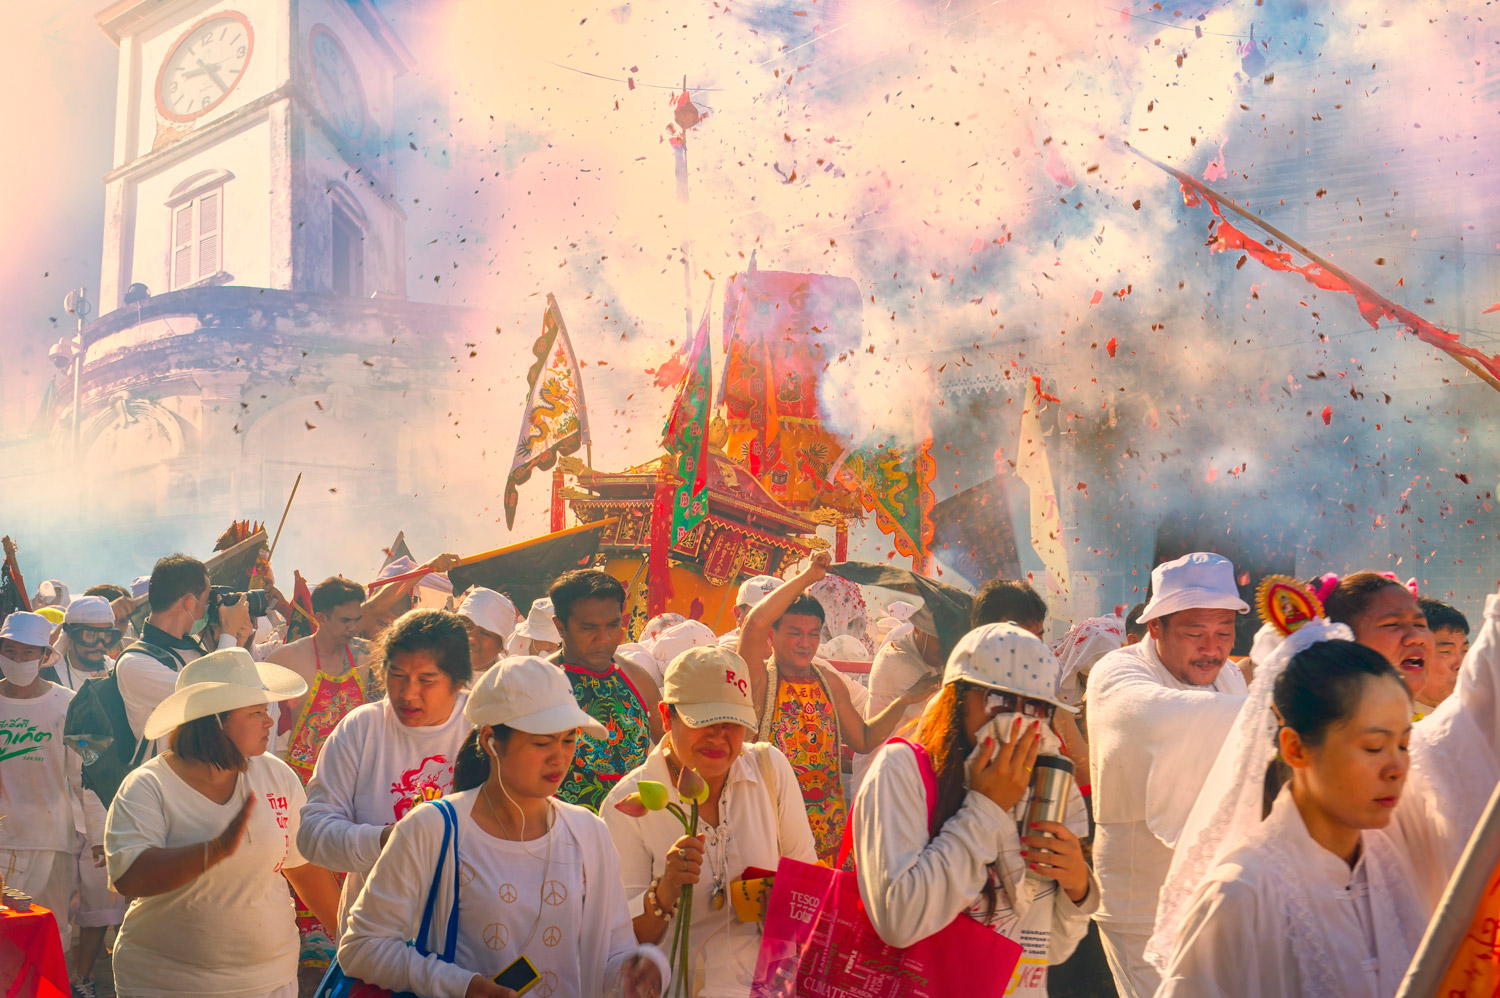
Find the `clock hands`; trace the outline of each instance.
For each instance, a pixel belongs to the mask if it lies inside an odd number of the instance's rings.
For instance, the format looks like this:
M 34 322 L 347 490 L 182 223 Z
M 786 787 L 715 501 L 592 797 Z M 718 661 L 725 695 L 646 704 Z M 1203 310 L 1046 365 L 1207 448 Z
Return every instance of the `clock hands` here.
M 199 67 L 199 72 L 206 73 L 209 77 L 219 88 L 222 93 L 227 92 L 228 86 L 219 76 L 216 70 L 220 64 L 207 65 L 200 57 L 196 61 Z M 197 75 L 190 71 L 187 75 Z

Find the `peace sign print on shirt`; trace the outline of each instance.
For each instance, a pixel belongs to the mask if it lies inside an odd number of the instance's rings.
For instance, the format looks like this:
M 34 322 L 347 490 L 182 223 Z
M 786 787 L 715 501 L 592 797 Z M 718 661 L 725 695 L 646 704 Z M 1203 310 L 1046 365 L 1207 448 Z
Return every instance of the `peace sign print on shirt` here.
M 470 885 L 474 879 L 475 875 L 475 870 L 468 862 L 460 862 L 459 881 L 461 887 L 466 887 Z
M 557 992 L 558 986 L 558 979 L 556 974 L 551 971 L 545 971 L 540 976 L 535 987 L 535 993 L 542 998 L 549 998 Z
M 549 926 L 543 931 L 542 936 L 544 944 L 548 947 L 555 947 L 561 942 L 561 930 L 555 926 Z
M 484 939 L 486 946 L 493 950 L 503 950 L 508 943 L 509 928 L 503 923 L 495 922 L 487 925 L 484 931 Z
M 517 889 L 513 884 L 505 883 L 498 888 L 498 896 L 501 901 L 505 903 L 514 903 L 517 899 Z
M 543 886 L 541 897 L 545 904 L 555 906 L 561 905 L 566 901 L 568 894 L 566 887 L 560 880 L 548 880 Z

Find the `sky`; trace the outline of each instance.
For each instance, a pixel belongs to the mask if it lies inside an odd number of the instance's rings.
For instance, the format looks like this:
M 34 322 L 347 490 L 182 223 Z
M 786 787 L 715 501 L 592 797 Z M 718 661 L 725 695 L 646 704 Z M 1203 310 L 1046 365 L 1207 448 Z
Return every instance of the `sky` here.
M 1141 572 L 1159 518 L 1204 516 L 1250 536 L 1289 531 L 1298 569 L 1374 567 L 1421 576 L 1471 609 L 1495 585 L 1482 564 L 1493 553 L 1497 444 L 1482 429 L 1497 399 L 1468 372 L 1388 322 L 1371 329 L 1349 298 L 1213 249 L 1209 211 L 1185 205 L 1178 185 L 1137 151 L 1199 177 L 1387 295 L 1491 354 L 1500 346 L 1500 198 L 1492 158 L 1500 143 L 1500 38 L 1490 4 L 1409 5 L 1324 2 L 1061 3 L 899 0 L 502 5 L 466 0 L 379 2 L 418 63 L 398 85 L 398 128 L 389 145 L 407 223 L 409 296 L 494 310 L 501 334 L 466 365 L 475 419 L 467 439 L 450 441 L 455 469 L 444 500 L 465 511 L 456 528 L 423 541 L 464 550 L 493 546 L 497 459 L 473 460 L 474 438 L 514 439 L 530 345 L 547 291 L 557 294 L 584 367 L 593 425 L 610 427 L 609 467 L 652 458 L 670 397 L 649 375 L 682 344 L 685 311 L 719 310 L 724 283 L 755 254 L 759 267 L 846 275 L 861 286 L 863 348 L 831 365 L 821 385 L 825 420 L 852 440 L 934 433 L 939 453 L 938 499 L 1012 469 L 1022 386 L 1039 375 L 1051 393 L 1048 444 L 1076 569 Z M 16 432 L 36 405 L 68 288 L 97 283 L 103 175 L 109 164 L 115 50 L 93 23 L 94 4 L 65 1 L 14 13 L 0 75 L 29 100 L 7 104 L 5 134 L 29 136 L 31 152 L 0 166 L 16 196 L 1 206 L 0 281 L 12 306 L 0 347 L 0 436 Z M 669 102 L 685 81 L 704 118 L 687 137 L 686 201 L 679 198 Z M 541 487 L 523 495 L 522 531 L 541 528 Z M 890 544 L 869 527 L 856 550 L 883 559 Z M 961 389 L 978 385 L 990 402 L 975 409 Z

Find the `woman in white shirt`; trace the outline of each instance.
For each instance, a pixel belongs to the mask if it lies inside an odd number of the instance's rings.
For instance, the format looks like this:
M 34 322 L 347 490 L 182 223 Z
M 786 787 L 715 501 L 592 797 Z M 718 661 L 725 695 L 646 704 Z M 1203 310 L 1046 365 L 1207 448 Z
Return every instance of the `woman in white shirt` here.
M 613 848 L 603 822 L 588 810 L 553 799 L 572 762 L 578 729 L 603 738 L 604 729 L 577 705 L 565 674 L 544 659 L 507 658 L 481 676 L 469 696 L 464 713 L 472 728 L 464 744 L 449 801 L 457 814 L 458 897 L 453 898 L 454 880 L 442 877 L 435 904 L 433 926 L 445 926 L 455 901 L 459 909 L 455 963 L 422 953 L 406 942 L 417 935 L 434 872 L 443 854 L 445 821 L 439 807 L 419 807 L 396 827 L 353 906 L 337 953 L 344 972 L 371 985 L 438 998 L 509 998 L 515 993 L 491 980 L 524 956 L 536 968 L 538 994 L 593 996 L 658 994 L 667 977 L 666 958 L 654 947 L 640 947 L 632 934 Z
M 338 890 L 330 873 L 306 862 L 294 844 L 304 791 L 290 767 L 266 751 L 272 724 L 266 705 L 303 694 L 307 686 L 293 671 L 255 662 L 248 651 L 235 647 L 206 655 L 181 669 L 174 690 L 150 715 L 144 729 L 148 740 L 168 736 L 170 749 L 128 774 L 108 811 L 104 849 L 111 881 L 120 894 L 130 899 L 113 952 L 114 980 L 120 998 L 296 998 L 298 942 L 288 880 L 318 916 L 332 918 Z
M 937 800 L 929 802 L 919 754 L 911 745 L 888 742 L 874 758 L 852 808 L 853 851 L 861 896 L 875 931 L 891 946 L 907 947 L 938 932 L 958 918 L 971 916 L 1024 947 L 1007 994 L 1046 998 L 1046 968 L 1068 959 L 1086 932 L 1089 917 L 1098 907 L 1098 888 L 1082 854 L 1079 836 L 1087 832 L 1087 815 L 1076 784 L 1070 790 L 1064 823 L 1040 822 L 1023 838 L 1019 826 L 1030 801 L 1031 775 L 1038 753 L 1061 754 L 1061 741 L 1049 725 L 1055 710 L 1070 710 L 1056 695 L 1060 668 L 1051 651 L 1034 634 L 1012 623 L 985 624 L 962 637 L 947 660 L 942 691 L 925 708 L 914 741 L 931 761 Z
M 470 729 L 463 716 L 472 670 L 467 632 L 458 616 L 435 608 L 407 611 L 383 632 L 374 654 L 386 697 L 353 709 L 339 722 L 322 747 L 307 792 L 297 844 L 303 855 L 329 869 L 347 873 L 335 924 L 341 927 L 356 896 L 398 821 L 420 802 L 441 797 L 450 791 L 459 748 Z
M 643 942 L 661 942 L 673 925 L 683 885 L 696 884 L 689 935 L 689 963 L 694 975 L 690 992 L 703 998 L 742 998 L 751 988 L 761 936 L 760 921 L 741 922 L 727 898 L 736 881 L 773 874 L 782 856 L 812 864 L 818 859 L 797 778 L 784 754 L 768 743 L 744 744 L 757 727 L 744 660 L 725 647 L 693 647 L 674 658 L 666 669 L 660 708 L 667 732 L 642 765 L 621 778 L 599 810 L 613 837 L 636 937 Z M 664 809 L 634 816 L 617 807 L 647 779 L 674 788 L 684 766 L 696 771 L 708 785 L 709 797 L 700 807 L 701 835 L 686 836 L 679 821 Z
M 1489 596 L 1482 628 L 1461 669 L 1456 692 L 1434 712 L 1413 725 L 1408 683 L 1389 656 L 1354 640 L 1349 627 L 1317 617 L 1284 639 L 1268 625 L 1262 629 L 1252 653 L 1257 666 L 1250 694 L 1191 813 L 1161 896 L 1156 929 L 1146 955 L 1165 971 L 1160 996 L 1356 996 L 1394 996 L 1444 887 L 1500 775 L 1496 746 L 1500 715 L 1500 596 Z M 1277 794 L 1267 814 L 1264 798 Z

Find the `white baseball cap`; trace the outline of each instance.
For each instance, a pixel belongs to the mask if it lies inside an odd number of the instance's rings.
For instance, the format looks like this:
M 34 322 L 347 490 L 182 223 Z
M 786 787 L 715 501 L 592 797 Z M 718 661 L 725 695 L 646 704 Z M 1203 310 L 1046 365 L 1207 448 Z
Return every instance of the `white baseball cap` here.
M 1230 609 L 1242 614 L 1249 612 L 1249 606 L 1240 598 L 1233 565 L 1227 558 L 1214 553 L 1195 552 L 1157 566 L 1152 570 L 1152 596 L 1139 618 L 1141 624 L 1177 612 L 1192 609 Z
M 550 598 L 544 597 L 534 600 L 526 618 L 514 630 L 514 636 L 521 639 L 541 641 L 556 644 L 561 644 L 561 636 L 555 625 L 553 604 Z
M 644 644 L 659 664 L 664 677 L 667 665 L 690 648 L 717 646 L 718 638 L 708 626 L 697 620 L 686 619 L 661 631 Z
M 234 647 L 215 651 L 189 663 L 177 674 L 174 692 L 158 704 L 147 719 L 143 732 L 145 739 L 152 740 L 165 736 L 177 727 L 189 721 L 252 705 L 288 700 L 303 695 L 307 690 L 307 684 L 295 671 L 269 663 L 258 663 L 244 648 Z
M 549 735 L 579 729 L 597 738 L 607 738 L 607 729 L 578 705 L 571 684 L 562 669 L 542 658 L 533 656 L 519 656 L 504 659 L 481 675 L 471 691 L 464 709 L 464 717 L 474 725 L 504 726 L 530 734 Z
M 774 576 L 760 575 L 748 579 L 739 586 L 736 604 L 738 606 L 754 607 L 768 595 L 783 584 L 783 580 Z
M 96 595 L 90 596 L 85 595 L 73 598 L 67 607 L 64 618 L 64 624 L 79 624 L 90 627 L 112 628 L 116 626 L 113 608 L 105 597 Z
M 1059 699 L 1060 664 L 1050 648 L 1032 633 L 1013 623 L 993 623 L 971 630 L 960 639 L 950 655 L 942 677 L 944 685 L 960 680 L 1046 702 L 1073 714 L 1077 710 Z
M 479 628 L 507 641 L 516 628 L 517 617 L 514 605 L 506 596 L 491 589 L 475 586 L 467 591 L 455 611 L 458 616 L 466 618 Z
M 758 729 L 756 714 L 751 704 L 749 670 L 742 658 L 726 649 L 713 645 L 693 647 L 678 654 L 666 668 L 661 701 L 674 706 L 678 714 L 689 727 L 699 728 L 726 722 L 738 722 L 753 733 Z

